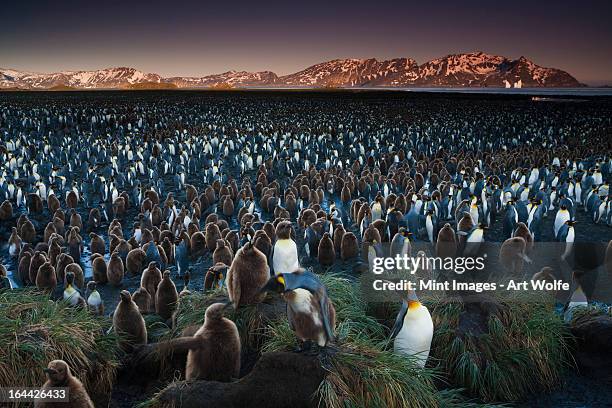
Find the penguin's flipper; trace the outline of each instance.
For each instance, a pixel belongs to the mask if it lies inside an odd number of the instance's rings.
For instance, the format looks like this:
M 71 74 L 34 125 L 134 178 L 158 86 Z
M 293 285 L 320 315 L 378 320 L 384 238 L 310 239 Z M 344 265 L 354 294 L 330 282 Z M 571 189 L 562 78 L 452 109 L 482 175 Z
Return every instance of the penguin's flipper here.
M 528 263 L 532 263 L 533 262 L 526 254 L 522 253 L 521 252 L 518 256 L 524 260 L 524 261 Z
M 181 337 L 170 340 L 164 343 L 160 348 L 161 348 L 160 352 L 167 351 L 171 353 L 178 352 L 201 349 L 206 348 L 210 345 L 208 340 L 203 337 L 199 336 L 197 337 Z
M 319 300 L 323 325 L 328 339 L 329 341 L 333 341 L 335 338 L 334 332 L 332 326 L 331 328 L 329 305 L 329 300 L 326 293 L 322 293 L 319 297 Z
M 408 306 L 407 302 L 403 301 L 400 309 L 396 318 L 396 320 L 393 327 L 391 331 L 390 338 L 394 339 L 400 331 L 403 325 L 404 318 L 408 310 Z

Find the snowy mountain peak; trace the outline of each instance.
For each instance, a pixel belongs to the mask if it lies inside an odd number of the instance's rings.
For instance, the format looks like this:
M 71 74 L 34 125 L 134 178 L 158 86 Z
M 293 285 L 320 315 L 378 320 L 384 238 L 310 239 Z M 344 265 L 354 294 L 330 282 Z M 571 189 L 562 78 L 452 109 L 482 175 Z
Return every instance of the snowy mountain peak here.
M 514 83 L 520 80 L 524 87 L 575 87 L 582 86 L 577 80 L 565 71 L 539 66 L 523 56 L 515 60 L 479 51 L 469 53 L 451 54 L 418 65 L 413 58 L 397 58 L 388 60 L 347 58 L 330 60 L 313 65 L 295 73 L 279 77 L 272 71 L 253 72 L 230 70 L 222 73 L 198 77 L 163 77 L 154 73 L 148 73 L 129 67 L 114 67 L 97 70 L 68 71 L 46 74 L 0 68 L 0 88 L 46 89 L 64 86 L 82 89 L 104 89 L 125 88 L 137 84 L 156 84 L 188 88 L 223 86 L 238 87 L 271 87 L 278 86 L 301 87 L 477 87 L 485 86 L 503 87 L 506 82 Z

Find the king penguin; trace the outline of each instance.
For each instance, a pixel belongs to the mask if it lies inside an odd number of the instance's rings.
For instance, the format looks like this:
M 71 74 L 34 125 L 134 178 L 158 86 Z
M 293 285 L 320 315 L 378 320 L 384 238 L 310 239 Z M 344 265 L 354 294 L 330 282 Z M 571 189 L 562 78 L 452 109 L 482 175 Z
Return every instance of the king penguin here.
M 434 328 L 432 319 L 429 311 L 426 306 L 421 304 L 414 290 L 410 290 L 405 299 L 402 300 L 402 304 L 391 332 L 391 338 L 394 339 L 394 353 L 412 356 L 416 359 L 417 365 L 422 368 L 425 366 L 430 351 Z
M 292 224 L 288 221 L 280 221 L 276 228 L 276 234 L 277 240 L 273 247 L 272 264 L 273 270 L 276 275 L 293 272 L 299 268 L 298 254 L 297 245 L 291 236 Z
M 277 275 L 271 278 L 261 290 L 263 292 L 271 291 L 280 293 L 287 303 L 287 314 L 290 326 L 302 344 L 302 348 L 308 349 L 314 341 L 319 347 L 324 347 L 334 340 L 334 331 L 336 315 L 332 301 L 328 297 L 326 288 L 315 274 L 309 271 L 299 270 L 294 272 Z

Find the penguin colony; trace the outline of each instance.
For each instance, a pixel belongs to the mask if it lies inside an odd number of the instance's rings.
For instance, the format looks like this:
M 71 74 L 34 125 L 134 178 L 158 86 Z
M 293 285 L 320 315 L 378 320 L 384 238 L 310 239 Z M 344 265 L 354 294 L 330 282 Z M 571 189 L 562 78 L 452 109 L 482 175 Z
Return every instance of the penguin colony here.
M 610 128 L 611 108 L 603 104 L 569 114 L 554 107 L 527 103 L 484 101 L 464 106 L 452 100 L 415 100 L 409 108 L 389 100 L 372 102 L 358 98 L 319 100 L 316 108 L 302 99 L 280 96 L 250 99 L 160 96 L 121 98 L 101 95 L 63 99 L 49 95 L 35 102 L 28 97 L 0 100 L 0 230 L 3 242 L 2 286 L 10 287 L 7 268 L 18 286 L 32 285 L 75 307 L 86 307 L 95 314 L 113 313 L 113 329 L 122 335 L 121 347 L 128 352 L 148 340 L 142 314 L 155 313 L 170 322 L 181 297 L 190 295 L 191 291 L 226 288 L 231 304 L 212 304 L 206 311 L 203 327 L 182 340 L 189 346 L 186 377 L 227 381 L 237 377 L 240 366 L 240 342 L 235 324 L 224 316 L 225 310 L 263 301 L 266 293 L 279 293 L 286 302 L 291 327 L 304 347 L 325 347 L 334 341 L 335 308 L 317 274 L 301 268 L 305 263 L 325 269 L 343 262 L 355 262 L 371 244 L 390 243 L 394 253 L 411 255 L 413 242 L 428 243 L 432 254 L 450 257 L 487 240 L 502 242 L 500 262 L 519 275 L 535 243 L 545 240 L 562 242 L 564 258 L 570 256 L 577 238 L 578 214 L 589 225 L 612 225 L 609 183 L 612 177 L 612 148 L 609 135 L 602 141 L 601 130 Z M 433 333 L 432 317 L 413 291 L 402 295 L 402 306 L 392 331 L 395 352 L 416 356 L 419 366 L 425 366 Z M 47 370 L 48 384 L 68 384 L 87 406 L 87 395 L 64 361 L 51 361 Z M 536 275 L 536 279 L 552 279 L 556 271 L 547 269 Z M 134 277 L 141 283 L 130 294 L 126 280 Z M 201 259 L 212 259 L 210 266 L 202 267 Z M 186 288 L 177 292 L 182 279 Z

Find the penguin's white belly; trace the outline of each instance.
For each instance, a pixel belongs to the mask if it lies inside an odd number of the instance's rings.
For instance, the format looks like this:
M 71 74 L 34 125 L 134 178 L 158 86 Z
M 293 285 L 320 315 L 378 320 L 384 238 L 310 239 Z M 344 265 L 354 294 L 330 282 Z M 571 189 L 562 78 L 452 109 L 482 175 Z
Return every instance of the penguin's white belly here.
M 101 298 L 98 292 L 94 292 L 96 293 L 92 293 L 88 298 L 87 303 L 92 307 L 97 307 L 102 303 Z
M 294 273 L 299 267 L 297 247 L 296 243 L 290 239 L 283 239 L 277 241 L 274 248 L 273 267 L 276 275 L 283 273 Z
M 554 232 L 555 238 L 557 235 L 559 230 L 564 224 L 564 223 L 570 219 L 570 215 L 568 211 L 562 211 L 560 210 L 557 214 L 555 219 L 554 226 Z
M 294 296 L 289 305 L 295 314 L 303 314 L 309 316 L 312 320 L 314 326 L 321 328 L 317 341 L 320 346 L 324 346 L 327 342 L 324 330 L 322 330 L 323 326 L 322 319 L 318 308 L 314 307 L 313 306 L 312 298 L 313 296 L 308 290 L 299 288 L 294 290 Z
M 426 222 L 426 227 L 429 240 L 433 243 L 434 242 L 433 231 L 433 225 L 431 217 L 427 217 Z
M 402 328 L 394 340 L 394 352 L 398 354 L 410 355 L 415 357 L 419 366 L 424 367 L 429 354 L 433 335 L 433 323 L 430 315 L 427 309 L 421 306 L 423 310 L 417 311 L 418 315 L 413 318 L 405 317 Z
M 9 247 L 9 255 L 13 257 L 17 255 L 18 251 L 18 246 L 15 244 L 11 244 Z

